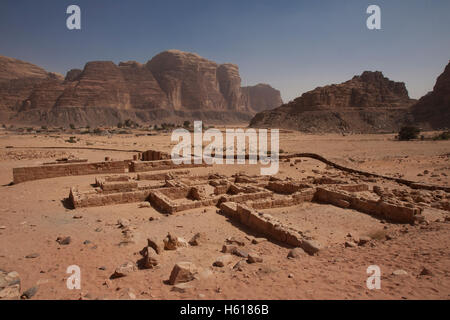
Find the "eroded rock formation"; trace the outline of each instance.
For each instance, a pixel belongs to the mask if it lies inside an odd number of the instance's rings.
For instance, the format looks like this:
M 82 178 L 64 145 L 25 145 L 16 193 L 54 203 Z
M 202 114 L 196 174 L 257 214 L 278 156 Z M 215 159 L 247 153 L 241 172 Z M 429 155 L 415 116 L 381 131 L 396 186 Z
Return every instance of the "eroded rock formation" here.
M 61 76 L 53 73 L 49 73 L 43 69 L 32 64 L 20 60 L 2 56 L 0 56 L 0 120 L 5 121 L 22 106 L 23 101 L 29 97 L 33 90 L 33 88 L 41 82 L 62 80 Z
M 7 119 L 18 122 L 59 125 L 67 125 L 73 123 L 79 125 L 114 125 L 126 119 L 131 119 L 138 122 L 179 122 L 188 119 L 225 121 L 248 121 L 257 110 L 277 107 L 281 102 L 280 92 L 268 86 L 261 90 L 260 86 L 241 88 L 241 81 L 238 66 L 231 64 L 219 65 L 196 54 L 173 50 L 168 50 L 157 55 L 144 65 L 134 61 L 122 62 L 118 65 L 110 61 L 98 61 L 88 62 L 83 70 L 73 69 L 68 72 L 65 78 L 50 74 L 36 66 L 10 58 L 0 58 L 0 113 Z
M 418 123 L 425 129 L 439 129 L 450 128 L 450 61 L 444 71 L 437 79 L 433 91 L 422 97 L 412 108 L 415 120 Z
M 404 83 L 391 81 L 380 72 L 373 72 L 365 71 L 361 75 L 343 83 L 320 87 L 305 93 L 300 97 L 276 109 L 259 113 L 252 119 L 250 125 L 254 127 L 276 127 L 311 132 L 388 132 L 397 130 L 401 123 L 408 122 L 410 117 L 409 108 L 414 101 L 410 99 Z

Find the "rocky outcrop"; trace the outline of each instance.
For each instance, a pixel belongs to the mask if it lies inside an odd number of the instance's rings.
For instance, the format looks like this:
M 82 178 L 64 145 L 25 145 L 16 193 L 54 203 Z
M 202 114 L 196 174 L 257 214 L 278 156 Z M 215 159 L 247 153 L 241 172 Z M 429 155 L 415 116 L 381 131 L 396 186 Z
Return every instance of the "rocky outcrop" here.
M 217 72 L 218 64 L 203 58 L 196 54 L 183 52 L 176 50 L 170 50 L 158 54 L 145 65 L 149 68 L 168 97 L 170 103 L 176 111 L 184 109 L 191 110 L 205 110 L 209 109 L 226 110 L 226 102 L 219 89 L 219 85 L 217 77 Z
M 87 63 L 83 70 L 73 69 L 68 72 L 65 78 L 50 75 L 38 67 L 24 63 L 17 63 L 16 80 L 24 89 L 20 90 L 7 85 L 5 90 L 0 91 L 0 98 L 6 97 L 4 109 L 16 114 L 10 118 L 17 122 L 62 125 L 73 123 L 79 125 L 114 125 L 126 119 L 131 119 L 137 122 L 181 122 L 187 119 L 223 122 L 232 121 L 248 121 L 256 111 L 262 108 L 275 107 L 280 104 L 281 99 L 278 91 L 267 86 L 261 91 L 260 86 L 241 88 L 241 81 L 238 66 L 231 64 L 219 65 L 196 54 L 173 50 L 168 50 L 157 55 L 144 65 L 134 61 L 122 62 L 118 65 L 108 61 L 96 61 Z M 8 64 L 5 70 L 14 69 L 14 65 Z M 33 76 L 33 81 L 29 80 L 25 76 Z
M 350 80 L 343 83 L 320 87 L 305 93 L 300 97 L 291 102 L 273 110 L 259 113 L 251 120 L 250 127 L 275 127 L 310 132 L 353 132 L 358 133 L 381 132 L 391 132 L 397 130 L 401 124 L 410 121 L 409 108 L 414 101 L 410 99 L 404 83 L 392 81 L 383 76 L 382 72 L 372 72 L 366 71 Z
M 35 87 L 43 81 L 51 80 L 62 80 L 61 76 L 53 73 L 49 73 L 43 69 L 30 63 L 8 57 L 0 56 L 0 120 L 3 121 L 8 120 L 13 113 L 20 109 L 25 99 L 29 97 Z
M 283 103 L 280 92 L 267 84 L 258 84 L 254 86 L 242 87 L 242 99 L 244 99 L 243 105 L 250 105 L 254 112 L 259 112 L 272 109 L 275 107 L 281 106 Z
M 423 97 L 413 106 L 412 111 L 414 116 L 415 122 L 419 124 L 424 129 L 432 129 L 436 130 L 441 129 L 446 129 L 450 128 L 450 61 L 444 71 L 437 79 L 436 83 L 432 91 Z

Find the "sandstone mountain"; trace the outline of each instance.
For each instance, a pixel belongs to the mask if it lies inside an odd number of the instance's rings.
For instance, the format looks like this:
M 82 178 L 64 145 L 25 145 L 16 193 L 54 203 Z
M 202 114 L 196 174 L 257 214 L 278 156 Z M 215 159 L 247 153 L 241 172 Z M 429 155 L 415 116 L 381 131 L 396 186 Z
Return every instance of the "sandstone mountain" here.
M 2 56 L 0 56 L 0 120 L 3 121 L 8 119 L 20 107 L 23 100 L 29 97 L 35 86 L 42 82 L 50 80 L 62 80 L 62 76 L 52 73 L 45 72 L 45 70 L 34 65 L 20 60 Z
M 436 83 L 432 91 L 420 99 L 412 108 L 415 122 L 419 124 L 424 129 L 439 129 L 450 128 L 450 61 L 444 71 L 437 79 Z
M 409 96 L 404 83 L 391 81 L 380 72 L 373 72 L 365 71 L 361 75 L 343 83 L 320 87 L 305 93 L 300 97 L 273 110 L 260 112 L 250 122 L 250 127 L 268 127 L 290 129 L 308 132 L 351 132 L 355 133 L 388 132 L 396 131 L 402 123 L 408 123 L 412 120 L 409 108 L 414 102 Z
M 118 65 L 109 61 L 100 61 L 88 62 L 83 70 L 77 69 L 70 70 L 64 78 L 51 74 L 36 66 L 10 58 L 3 58 L 0 62 L 0 118 L 13 122 L 34 124 L 65 125 L 72 123 L 79 125 L 114 125 L 126 119 L 131 119 L 138 122 L 178 122 L 186 120 L 208 120 L 212 122 L 237 122 L 248 121 L 258 111 L 274 108 L 282 104 L 280 92 L 267 85 L 241 88 L 241 81 L 238 66 L 231 64 L 218 64 L 194 54 L 175 50 L 170 50 L 158 54 L 145 64 L 132 61 L 122 62 Z

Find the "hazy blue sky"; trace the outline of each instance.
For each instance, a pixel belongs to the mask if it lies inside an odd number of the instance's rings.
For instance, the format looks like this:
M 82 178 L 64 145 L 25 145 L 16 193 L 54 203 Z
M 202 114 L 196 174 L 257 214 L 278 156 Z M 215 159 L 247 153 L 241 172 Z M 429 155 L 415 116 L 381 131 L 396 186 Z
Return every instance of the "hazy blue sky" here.
M 220 0 L 130 0 L 126 1 L 110 0 L 0 0 L 0 54 L 26 60 L 52 71 L 64 74 L 71 68 L 82 68 L 88 60 L 111 60 L 115 62 L 130 60 L 145 62 L 160 51 L 174 49 L 195 52 L 218 63 L 231 62 L 239 65 L 243 85 L 251 85 L 261 82 L 268 83 L 281 91 L 283 99 L 287 101 L 318 86 L 345 81 L 365 70 L 379 70 L 393 80 L 405 82 L 412 97 L 417 98 L 431 90 L 436 79 L 450 59 L 450 0 L 370 0 L 312 0 L 308 1 L 294 0 Z M 80 5 L 82 12 L 82 31 L 69 31 L 66 27 L 66 7 L 71 4 Z M 367 30 L 366 25 L 366 9 L 371 4 L 380 5 L 382 14 L 382 30 Z

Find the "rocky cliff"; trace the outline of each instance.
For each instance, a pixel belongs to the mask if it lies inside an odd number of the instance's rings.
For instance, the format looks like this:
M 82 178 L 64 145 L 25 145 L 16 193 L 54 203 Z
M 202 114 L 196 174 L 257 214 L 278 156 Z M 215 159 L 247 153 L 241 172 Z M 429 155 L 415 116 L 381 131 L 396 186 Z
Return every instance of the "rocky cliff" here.
M 251 127 L 273 127 L 297 130 L 307 132 L 352 132 L 357 133 L 380 132 L 389 132 L 396 131 L 402 123 L 407 123 L 411 121 L 409 109 L 414 100 L 410 99 L 404 83 L 391 81 L 380 72 L 372 72 L 366 71 L 350 80 L 340 84 L 335 84 L 317 88 L 304 94 L 292 101 L 273 110 L 258 113 L 250 122 Z
M 273 106 L 282 106 L 283 102 L 279 91 L 273 88 L 267 84 L 257 84 L 259 85 L 244 87 L 242 89 L 242 99 L 244 99 L 243 104 L 248 105 L 252 107 L 253 111 L 258 112 L 269 110 L 273 108 Z
M 2 102 L 3 115 L 11 121 L 26 123 L 61 125 L 72 123 L 79 125 L 113 125 L 128 118 L 138 122 L 152 121 L 153 123 L 170 122 L 178 122 L 186 120 L 205 120 L 221 122 L 235 122 L 248 121 L 259 110 L 276 107 L 281 104 L 280 92 L 266 85 L 262 91 L 259 86 L 242 88 L 238 66 L 231 64 L 218 64 L 194 54 L 175 50 L 170 50 L 158 54 L 145 64 L 132 61 L 122 62 L 118 65 L 108 61 L 87 62 L 83 70 L 73 69 L 68 72 L 65 78 L 49 74 L 41 68 L 9 58 L 4 58 L 5 63 L 0 64 L 0 98 Z
M 419 124 L 424 129 L 446 129 L 450 128 L 450 61 L 444 71 L 437 79 L 436 83 L 432 91 L 423 97 L 413 106 L 412 110 L 415 122 Z
M 62 76 L 55 74 L 46 72 L 45 70 L 32 64 L 20 60 L 2 56 L 0 56 L 0 120 L 5 121 L 21 107 L 23 101 L 32 93 L 35 86 L 45 81 L 62 80 Z

